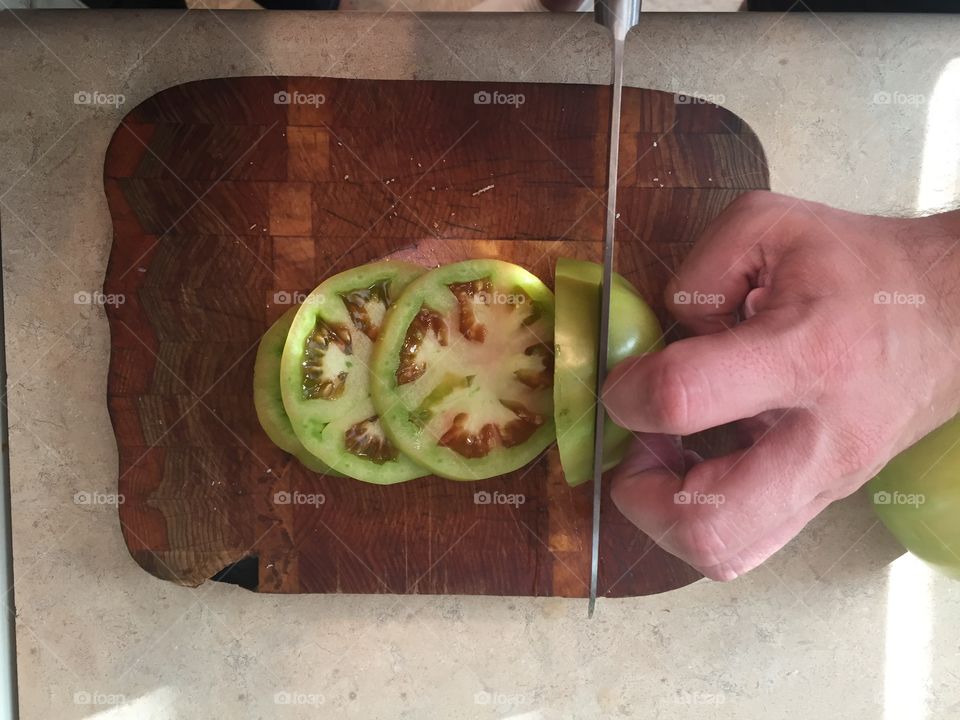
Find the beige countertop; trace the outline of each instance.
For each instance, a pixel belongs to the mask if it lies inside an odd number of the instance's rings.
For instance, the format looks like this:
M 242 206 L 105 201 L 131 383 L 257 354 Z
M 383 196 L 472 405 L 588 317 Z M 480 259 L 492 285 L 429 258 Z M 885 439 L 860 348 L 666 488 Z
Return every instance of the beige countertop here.
M 604 83 L 609 73 L 605 35 L 586 17 L 469 15 L 117 12 L 0 13 L 0 182 L 20 694 L 22 718 L 422 718 L 822 718 L 915 720 L 960 717 L 960 679 L 956 665 L 960 632 L 960 585 L 932 575 L 898 548 L 859 495 L 835 504 L 762 568 L 728 585 L 704 581 L 664 596 L 600 602 L 596 618 L 586 621 L 584 601 L 478 597 L 268 596 L 213 582 L 194 590 L 168 585 L 143 572 L 127 554 L 113 507 L 74 503 L 76 492 L 115 493 L 118 455 L 105 404 L 109 334 L 102 308 L 73 304 L 73 294 L 101 287 L 111 236 L 101 177 L 105 148 L 122 115 L 151 94 L 176 83 L 213 76 L 273 74 L 387 78 Z M 766 147 L 773 189 L 860 211 L 900 214 L 958 203 L 960 187 L 960 17 L 722 15 L 647 15 L 628 46 L 627 84 L 711 95 L 750 123 Z M 120 108 L 74 104 L 74 94 L 82 91 L 124 94 Z

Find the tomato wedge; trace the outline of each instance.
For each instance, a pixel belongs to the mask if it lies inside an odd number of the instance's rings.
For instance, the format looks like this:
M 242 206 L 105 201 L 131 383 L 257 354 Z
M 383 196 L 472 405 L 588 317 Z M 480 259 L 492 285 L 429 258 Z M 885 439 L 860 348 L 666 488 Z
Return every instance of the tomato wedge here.
M 599 343 L 600 290 L 603 268 L 596 263 L 560 258 L 556 267 L 556 322 L 554 340 L 555 363 L 554 400 L 558 447 L 565 478 L 569 485 L 576 486 L 592 478 L 595 430 L 597 358 Z M 627 357 L 657 350 L 663 346 L 661 328 L 654 313 L 627 279 L 614 272 L 611 294 L 611 306 L 607 358 L 608 369 Z M 604 470 L 613 467 L 622 459 L 632 435 L 607 417 L 604 426 Z
M 297 313 L 288 332 L 281 360 L 280 383 L 283 403 L 297 437 L 306 449 L 334 469 L 356 479 L 377 484 L 391 484 L 426 475 L 428 471 L 402 453 L 383 432 L 380 420 L 370 398 L 369 364 L 374 342 L 379 336 L 384 317 L 391 303 L 412 280 L 424 272 L 423 268 L 403 262 L 383 261 L 355 268 L 327 279 L 306 298 Z
M 876 512 L 887 527 L 906 548 L 935 568 L 950 577 L 960 580 L 960 558 L 957 553 L 960 543 L 960 486 L 957 479 L 960 468 L 960 415 L 944 424 L 892 459 L 867 486 Z
M 554 302 L 552 293 L 538 278 L 519 266 L 497 260 L 469 260 L 440 267 L 412 282 L 388 312 L 372 358 L 372 397 L 387 434 L 396 446 L 440 476 L 458 480 L 475 480 L 510 472 L 533 460 L 555 437 L 552 408 Z
M 255 360 L 253 388 L 253 396 L 255 408 L 259 423 L 267 435 L 278 448 L 295 456 L 305 467 L 316 472 L 329 475 L 339 475 L 319 459 L 308 452 L 297 438 L 283 405 L 280 384 L 280 371 L 281 357 L 288 332 L 298 308 L 291 308 L 272 325 L 263 336 L 259 344 Z

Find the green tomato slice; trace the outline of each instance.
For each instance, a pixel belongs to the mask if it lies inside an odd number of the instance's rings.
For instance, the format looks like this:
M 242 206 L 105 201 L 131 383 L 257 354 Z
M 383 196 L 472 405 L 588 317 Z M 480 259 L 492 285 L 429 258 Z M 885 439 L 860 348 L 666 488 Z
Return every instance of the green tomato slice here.
M 960 480 L 960 415 L 944 424 L 892 459 L 867 486 L 875 511 L 886 526 L 908 550 L 949 577 L 960 579 Z
M 425 475 L 428 471 L 398 450 L 382 431 L 380 420 L 370 398 L 370 357 L 389 305 L 412 280 L 424 272 L 420 266 L 394 261 L 382 261 L 358 267 L 328 278 L 306 298 L 297 312 L 287 335 L 280 366 L 280 384 L 283 403 L 297 438 L 306 450 L 336 470 L 356 479 L 377 484 L 393 484 Z
M 554 401 L 558 448 L 566 481 L 572 487 L 592 478 L 595 431 L 597 360 L 599 342 L 600 290 L 603 268 L 596 263 L 560 258 L 556 267 L 556 322 L 554 340 L 555 364 Z M 660 349 L 663 345 L 660 325 L 654 313 L 627 279 L 614 272 L 611 293 L 611 305 L 606 368 L 611 368 L 625 358 Z M 604 470 L 609 469 L 621 461 L 633 435 L 607 417 L 604 426 Z
M 283 404 L 280 383 L 280 369 L 282 353 L 289 329 L 297 312 L 295 307 L 289 310 L 268 329 L 261 339 L 255 359 L 253 387 L 253 399 L 258 420 L 265 433 L 278 448 L 293 455 L 306 467 L 315 472 L 330 475 L 339 475 L 319 459 L 308 452 L 296 436 Z
M 519 266 L 497 260 L 470 260 L 439 267 L 414 280 L 389 310 L 372 358 L 372 397 L 387 434 L 394 444 L 438 475 L 457 480 L 476 480 L 511 472 L 536 458 L 555 438 L 552 410 L 552 337 L 555 308 L 551 291 L 535 276 Z

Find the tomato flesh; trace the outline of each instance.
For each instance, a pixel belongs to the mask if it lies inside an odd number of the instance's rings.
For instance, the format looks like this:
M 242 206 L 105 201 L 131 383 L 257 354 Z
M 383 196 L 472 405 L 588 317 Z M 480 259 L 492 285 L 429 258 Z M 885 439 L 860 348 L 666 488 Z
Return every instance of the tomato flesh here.
M 552 415 L 552 295 L 539 279 L 518 266 L 498 260 L 472 260 L 437 268 L 412 283 L 389 311 L 373 357 L 373 398 L 388 436 L 401 449 L 438 474 L 455 479 L 472 480 L 504 473 L 528 463 L 548 445 L 554 434 Z
M 399 457 L 399 452 L 390 442 L 382 431 L 378 416 L 373 415 L 350 426 L 344 433 L 345 447 L 357 457 L 368 458 L 374 463 L 381 464 L 395 460 Z
M 386 261 L 359 267 L 334 276 L 325 281 L 308 296 L 294 318 L 284 346 L 280 375 L 283 403 L 298 439 L 307 450 L 335 469 L 356 479 L 381 484 L 400 482 L 424 475 L 428 471 L 400 451 L 383 431 L 380 419 L 370 399 L 369 364 L 374 342 L 380 333 L 389 305 L 423 269 L 406 263 Z
M 426 369 L 426 363 L 417 361 L 418 355 L 424 348 L 425 344 L 434 344 L 445 348 L 448 344 L 448 336 L 447 327 L 443 320 L 438 314 L 427 309 L 421 309 L 411 323 L 405 336 L 400 352 L 400 361 L 396 374 L 397 384 L 404 384 L 415 381 L 421 377 Z
M 597 364 L 599 341 L 600 289 L 603 267 L 595 263 L 562 258 L 556 265 L 556 302 L 554 403 L 558 447 L 565 478 L 568 484 L 576 486 L 592 478 L 595 431 Z M 615 273 L 612 286 L 607 358 L 607 369 L 628 357 L 662 348 L 662 332 L 655 314 L 628 280 Z M 610 469 L 621 461 L 633 435 L 606 416 L 604 427 L 604 469 Z
M 304 358 L 301 364 L 303 371 L 302 393 L 305 400 L 338 398 L 344 390 L 349 365 L 348 356 L 353 355 L 350 330 L 340 325 L 330 325 L 318 316 L 313 332 L 305 343 Z
M 297 437 L 283 405 L 280 384 L 280 368 L 282 352 L 289 329 L 297 312 L 297 308 L 291 308 L 272 325 L 263 336 L 259 345 L 255 361 L 253 400 L 259 423 L 272 442 L 282 450 L 295 456 L 305 467 L 316 472 L 329 475 L 338 475 L 324 462 L 307 451 Z
M 389 305 L 390 283 L 382 279 L 372 283 L 369 287 L 353 290 L 339 295 L 346 306 L 352 322 L 355 327 L 366 335 L 372 342 L 377 339 L 386 310 Z

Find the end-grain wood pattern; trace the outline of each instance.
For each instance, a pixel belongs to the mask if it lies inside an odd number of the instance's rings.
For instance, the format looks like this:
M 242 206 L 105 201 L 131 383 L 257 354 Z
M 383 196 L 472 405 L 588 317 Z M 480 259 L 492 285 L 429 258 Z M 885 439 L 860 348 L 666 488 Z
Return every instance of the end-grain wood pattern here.
M 130 553 L 149 573 L 179 583 L 194 586 L 243 558 L 257 558 L 256 591 L 286 593 L 430 593 L 585 597 L 589 580 L 590 487 L 567 488 L 554 449 L 523 470 L 486 481 L 464 484 L 430 477 L 387 488 L 312 474 L 271 444 L 257 424 L 250 394 L 257 340 L 274 319 L 327 276 L 361 263 L 392 256 L 430 265 L 473 257 L 498 257 L 522 264 L 551 284 L 558 256 L 600 260 L 610 88 L 570 85 L 368 81 L 312 78 L 233 78 L 190 83 L 163 91 L 129 113 L 113 138 L 105 162 L 105 185 L 115 234 L 103 289 L 125 296 L 125 303 L 107 307 L 112 343 L 107 399 L 119 447 L 120 520 Z M 744 190 L 769 187 L 759 140 L 736 116 L 716 106 L 678 103 L 667 93 L 626 88 L 624 95 L 617 267 L 643 291 L 669 328 L 660 298 L 667 281 L 707 222 Z M 684 586 L 700 576 L 631 526 L 604 496 L 599 591 L 608 597 L 650 594 Z M 526 500 L 517 507 L 474 502 L 477 491 L 521 494 Z M 277 497 L 293 492 L 324 498 L 323 504 L 282 504 Z M 522 105 L 497 102 L 508 95 L 523 95 Z

